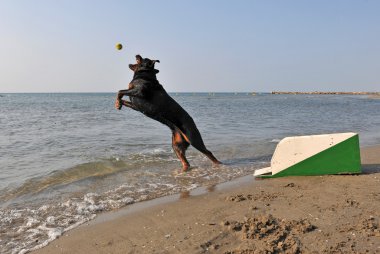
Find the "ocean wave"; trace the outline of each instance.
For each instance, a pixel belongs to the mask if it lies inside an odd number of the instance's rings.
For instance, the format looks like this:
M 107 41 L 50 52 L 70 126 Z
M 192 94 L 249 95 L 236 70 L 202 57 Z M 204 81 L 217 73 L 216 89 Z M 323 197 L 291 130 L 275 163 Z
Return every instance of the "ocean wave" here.
M 43 247 L 67 231 L 91 220 L 99 213 L 120 208 L 130 204 L 182 192 L 191 190 L 199 186 L 204 186 L 224 182 L 253 172 L 259 163 L 255 165 L 223 165 L 217 168 L 200 166 L 192 168 L 190 172 L 182 173 L 172 172 L 168 174 L 162 174 L 152 173 L 148 171 L 130 171 L 128 177 L 131 181 L 119 185 L 110 190 L 102 192 L 88 192 L 81 195 L 74 195 L 60 202 L 54 200 L 50 200 L 44 204 L 38 205 L 30 205 L 19 208 L 7 208 L 0 210 L 0 253 L 23 253 Z M 202 166 L 202 160 L 198 163 Z
M 24 183 L 17 187 L 9 187 L 2 190 L 0 196 L 0 200 L 7 201 L 25 196 L 32 196 L 54 188 L 67 186 L 76 183 L 85 181 L 89 179 L 102 178 L 125 171 L 132 170 L 138 170 L 144 167 L 149 167 L 150 165 L 154 165 L 158 167 L 164 166 L 169 162 L 173 162 L 177 160 L 170 151 L 160 148 L 155 148 L 151 149 L 145 149 L 138 153 L 127 155 L 129 156 L 112 156 L 112 157 L 93 162 L 83 163 L 67 169 L 54 171 L 48 174 L 28 179 Z
M 0 253 L 23 253 L 43 247 L 67 231 L 93 219 L 98 213 L 113 210 L 124 206 L 130 204 L 153 198 L 159 193 L 165 193 L 169 194 L 178 191 L 174 185 L 157 184 L 142 187 L 136 191 L 135 186 L 125 185 L 120 186 L 115 189 L 102 194 L 94 193 L 89 193 L 85 194 L 81 197 L 71 198 L 64 202 L 56 203 L 52 202 L 48 205 L 44 205 L 35 208 L 13 209 L 8 209 L 0 210 L 0 226 L 1 230 L 0 245 Z

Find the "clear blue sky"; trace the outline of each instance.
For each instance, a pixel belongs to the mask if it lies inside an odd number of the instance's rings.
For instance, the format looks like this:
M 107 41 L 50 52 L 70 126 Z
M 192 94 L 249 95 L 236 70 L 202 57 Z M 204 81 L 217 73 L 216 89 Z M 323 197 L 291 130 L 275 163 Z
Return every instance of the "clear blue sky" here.
M 168 92 L 210 92 L 291 90 L 296 91 L 380 91 L 380 0 L 346 0 L 276 1 L 262 0 L 232 1 L 212 0 L 172 1 L 168 0 L 154 1 L 137 0 L 131 1 L 68 0 L 62 1 L 40 0 L 0 0 L 0 92 L 115 92 L 126 87 L 132 76 L 127 64 L 135 61 L 134 56 L 138 53 L 145 57 L 162 60 L 156 66 L 160 71 L 158 78 Z M 115 50 L 115 45 L 118 41 L 126 47 L 121 51 Z

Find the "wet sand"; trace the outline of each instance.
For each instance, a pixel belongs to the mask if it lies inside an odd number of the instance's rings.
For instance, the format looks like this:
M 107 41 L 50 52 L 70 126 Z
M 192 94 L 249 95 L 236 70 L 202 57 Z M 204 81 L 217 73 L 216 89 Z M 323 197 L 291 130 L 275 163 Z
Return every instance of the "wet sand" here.
M 292 177 L 263 180 L 254 180 L 251 175 L 231 183 L 207 188 L 130 206 L 115 212 L 103 214 L 93 221 L 68 232 L 47 246 L 32 253 L 186 253 L 380 253 L 380 146 L 362 148 L 363 175 L 324 176 L 312 177 Z

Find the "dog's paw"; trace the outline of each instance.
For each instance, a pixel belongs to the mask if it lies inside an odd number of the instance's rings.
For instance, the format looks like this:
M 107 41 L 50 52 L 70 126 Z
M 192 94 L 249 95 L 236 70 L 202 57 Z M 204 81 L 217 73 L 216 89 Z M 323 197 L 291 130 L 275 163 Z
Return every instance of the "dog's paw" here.
M 116 99 L 115 103 L 115 107 L 117 110 L 121 110 L 122 106 L 121 100 Z

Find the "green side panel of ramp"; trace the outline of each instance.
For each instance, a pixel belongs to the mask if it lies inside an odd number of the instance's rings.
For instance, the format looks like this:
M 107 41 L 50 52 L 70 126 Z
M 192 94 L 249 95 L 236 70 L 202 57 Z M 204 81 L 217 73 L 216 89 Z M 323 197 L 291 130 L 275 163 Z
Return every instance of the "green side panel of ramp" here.
M 274 175 L 262 175 L 261 178 L 271 178 L 289 176 L 307 176 L 333 174 L 354 174 L 361 173 L 361 165 L 359 143 L 359 139 L 358 135 L 356 135 L 344 141 L 302 161 Z

